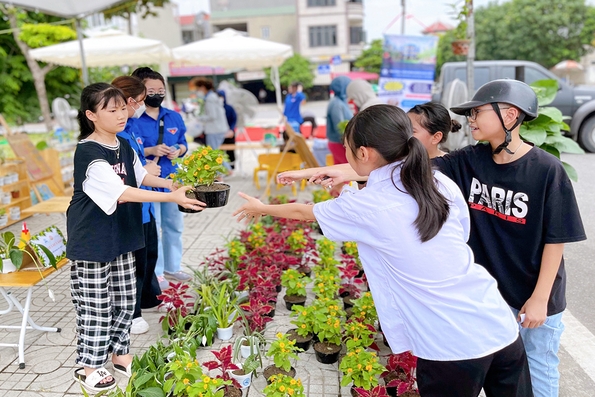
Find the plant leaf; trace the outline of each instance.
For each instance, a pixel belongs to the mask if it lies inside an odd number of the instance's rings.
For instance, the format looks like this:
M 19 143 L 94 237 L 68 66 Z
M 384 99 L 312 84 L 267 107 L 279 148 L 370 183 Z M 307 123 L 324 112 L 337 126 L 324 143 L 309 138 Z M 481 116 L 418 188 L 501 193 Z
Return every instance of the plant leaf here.
M 569 164 L 565 162 L 562 161 L 562 163 L 570 179 L 575 182 L 578 182 L 578 174 L 575 168 Z
M 538 98 L 538 102 L 539 106 L 546 106 L 550 104 L 554 99 L 557 94 L 558 90 L 558 84 L 557 80 L 551 79 L 545 79 L 543 80 L 539 80 L 532 83 L 531 82 L 531 86 L 536 93 Z

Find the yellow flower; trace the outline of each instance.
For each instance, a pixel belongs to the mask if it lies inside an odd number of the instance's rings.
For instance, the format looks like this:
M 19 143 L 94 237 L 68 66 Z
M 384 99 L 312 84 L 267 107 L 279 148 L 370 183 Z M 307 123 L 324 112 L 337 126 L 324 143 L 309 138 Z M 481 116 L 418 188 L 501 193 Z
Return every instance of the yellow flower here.
M 290 388 L 289 389 L 288 387 L 287 392 L 291 397 L 294 393 L 294 389 Z
M 295 379 L 291 379 L 290 382 L 291 385 L 295 385 L 297 383 Z
M 372 365 L 368 365 L 370 364 L 366 365 L 365 369 L 368 371 L 372 370 Z
M 348 368 L 347 371 L 349 373 L 353 372 L 353 369 L 352 368 Z
M 283 392 L 284 392 L 286 388 L 285 387 L 284 385 L 281 385 L 279 388 L 280 391 Z
M 285 346 L 285 343 L 282 342 L 278 345 L 282 348 L 286 347 Z
M 187 363 L 186 366 L 187 368 L 191 368 L 193 365 L 193 363 L 191 362 Z
M 298 387 L 301 387 L 302 385 L 301 379 L 298 379 L 297 382 Z
M 358 369 L 360 369 L 361 371 L 362 365 L 361 364 L 357 364 Z
M 174 173 L 170 173 L 169 177 L 172 178 L 176 177 L 175 176 L 175 174 Z
M 277 339 L 278 338 L 280 338 L 284 335 L 283 334 L 279 332 L 279 333 L 276 334 Z
M 189 165 L 189 160 L 185 160 L 184 163 L 185 165 Z
M 190 379 L 185 378 L 183 381 L 184 384 L 187 385 L 188 385 L 190 381 L 188 380 Z
M 205 166 L 204 164 L 204 169 L 207 170 L 211 169 L 210 168 L 210 167 L 207 163 Z
M 202 155 L 201 154 L 197 154 L 196 158 L 197 156 L 197 159 L 201 159 L 202 157 Z
M 203 149 L 201 153 L 205 156 L 209 154 L 207 153 L 209 153 L 207 149 Z
M 307 325 L 303 324 L 302 323 L 301 328 L 305 329 L 307 327 L 305 326 Z
M 301 315 L 302 314 L 303 315 L 307 315 L 307 311 L 302 311 Z
M 216 161 L 218 164 L 222 164 L 223 160 L 221 157 L 218 157 L 216 160 Z
M 203 382 L 205 383 L 209 383 L 211 380 L 211 378 L 206 376 L 203 378 Z

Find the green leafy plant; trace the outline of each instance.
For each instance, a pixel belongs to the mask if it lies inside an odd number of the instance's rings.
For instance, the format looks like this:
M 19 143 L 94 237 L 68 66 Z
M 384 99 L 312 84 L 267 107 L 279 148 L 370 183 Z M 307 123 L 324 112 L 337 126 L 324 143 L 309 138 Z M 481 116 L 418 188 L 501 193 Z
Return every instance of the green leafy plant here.
M 216 378 L 212 378 L 204 373 L 198 360 L 192 358 L 189 354 L 185 354 L 168 363 L 166 367 L 167 372 L 172 373 L 163 385 L 163 391 L 167 393 L 171 392 L 171 396 L 196 397 L 223 397 L 225 392 L 222 386 L 231 385 L 233 381 Z
M 336 244 L 332 241 L 325 237 L 324 237 L 317 240 L 316 245 L 317 251 L 320 257 L 333 257 L 335 252 Z
M 297 229 L 292 232 L 287 238 L 286 240 L 289 245 L 290 249 L 292 253 L 299 253 L 303 251 L 308 245 L 308 240 L 303 229 Z
M 467 18 L 469 14 L 469 8 L 467 4 L 466 0 L 462 0 L 455 3 L 449 5 L 451 8 L 451 13 L 450 13 L 455 20 L 458 21 L 457 27 L 455 28 L 454 33 L 456 39 L 461 40 L 467 39 L 467 28 L 468 24 L 467 22 Z
M 327 190 L 323 189 L 317 189 L 312 191 L 313 198 L 313 202 L 316 203 L 323 202 L 329 200 L 333 198 L 332 196 Z
M 386 369 L 379 361 L 375 352 L 369 352 L 360 347 L 350 351 L 343 357 L 339 366 L 339 370 L 343 373 L 343 377 L 341 381 L 341 386 L 346 386 L 353 382 L 354 387 L 359 387 L 366 390 L 370 390 L 377 386 L 379 377 Z
M 326 298 L 318 299 L 313 303 L 313 332 L 317 335 L 320 342 L 326 342 L 337 345 L 340 345 L 342 340 L 342 330 L 343 320 L 345 317 L 345 313 L 339 300 L 333 300 Z
M 312 290 L 317 298 L 326 298 L 333 299 L 337 296 L 340 286 L 340 279 L 337 267 L 322 267 L 320 266 L 316 268 L 316 276 L 314 280 L 314 284 Z
M 238 299 L 233 292 L 229 290 L 226 283 L 222 283 L 217 286 L 202 285 L 200 290 L 198 291 L 203 300 L 204 304 L 210 307 L 210 310 L 214 315 L 217 320 L 219 328 L 226 328 L 231 326 L 239 318 L 239 312 L 236 305 Z
M 296 353 L 303 350 L 295 346 L 295 340 L 290 340 L 286 334 L 276 333 L 276 338 L 270 345 L 266 355 L 273 358 L 274 365 L 278 368 L 282 369 L 287 372 L 291 369 L 291 359 L 297 360 L 298 357 Z
M 365 292 L 361 297 L 356 299 L 352 300 L 353 305 L 352 309 L 353 317 L 360 320 L 362 322 L 368 324 L 373 324 L 378 318 L 377 313 L 372 296 L 370 292 Z
M 347 120 L 343 120 L 337 124 L 337 130 L 338 130 L 340 134 L 344 134 L 346 127 L 349 121 Z
M 314 332 L 314 314 L 317 308 L 314 304 L 306 307 L 299 305 L 293 305 L 292 310 L 290 316 L 295 319 L 289 321 L 296 326 L 296 332 L 300 337 L 305 337 Z
M 523 122 L 520 128 L 520 134 L 522 139 L 529 142 L 555 156 L 560 159 L 560 153 L 570 153 L 580 154 L 585 153 L 575 141 L 567 137 L 563 136 L 562 131 L 569 131 L 570 127 L 564 122 L 564 117 L 561 112 L 556 108 L 548 106 L 554 99 L 558 91 L 558 81 L 553 79 L 542 80 L 536 81 L 530 85 L 536 93 L 538 99 L 539 109 L 537 118 L 531 121 Z M 562 162 L 567 173 L 570 179 L 574 181 L 578 181 L 578 175 L 575 169 L 568 163 Z
M 281 277 L 281 285 L 286 288 L 286 294 L 289 295 L 306 296 L 306 285 L 312 281 L 311 278 L 307 277 L 301 273 L 294 269 L 291 268 L 284 271 Z
M 0 259 L 10 259 L 18 271 L 22 266 L 25 254 L 28 255 L 40 273 L 41 275 L 41 270 L 44 266 L 39 261 L 27 248 L 26 241 L 19 239 L 10 231 L 0 233 Z M 46 247 L 44 245 L 38 244 L 38 246 L 48 258 L 52 267 L 57 268 L 57 264 L 56 259 L 52 252 Z M 4 268 L 0 260 L 0 270 Z M 19 247 L 19 243 L 23 243 L 23 247 Z
M 175 173 L 169 174 L 173 181 L 181 185 L 193 186 L 202 185 L 212 185 L 219 174 L 227 174 L 227 169 L 222 163 L 229 160 L 225 151 L 217 149 L 213 149 L 209 146 L 200 146 L 190 154 L 181 158 L 174 159 L 172 162 L 178 166 Z
M 304 390 L 301 379 L 295 379 L 289 376 L 280 374 L 281 375 L 274 375 L 270 377 L 271 383 L 266 386 L 263 390 L 264 395 L 268 397 L 305 397 Z
M 246 253 L 246 249 L 245 244 L 242 243 L 239 239 L 240 238 L 235 238 L 225 244 L 227 245 L 225 245 L 227 249 L 228 255 L 233 261 L 238 262 L 241 256 L 245 254 Z
M 374 343 L 374 338 L 377 332 L 377 330 L 370 324 L 355 320 L 349 320 L 344 327 L 344 336 L 345 344 L 348 350 L 352 351 L 359 347 L 366 348 Z

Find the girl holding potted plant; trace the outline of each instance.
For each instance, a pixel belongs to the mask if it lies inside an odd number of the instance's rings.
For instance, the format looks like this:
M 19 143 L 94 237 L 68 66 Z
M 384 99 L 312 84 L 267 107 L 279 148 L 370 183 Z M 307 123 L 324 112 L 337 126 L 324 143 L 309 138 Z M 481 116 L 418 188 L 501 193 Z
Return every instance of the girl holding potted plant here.
M 162 75 L 147 67 L 135 69 L 131 75 L 138 78 L 146 85 L 147 95 L 145 99 L 146 111 L 134 122 L 139 134 L 147 159 L 155 162 L 161 167 L 160 176 L 166 178 L 177 169 L 172 160 L 185 155 L 188 145 L 185 137 L 186 127 L 183 120 L 179 114 L 161 106 L 165 96 L 165 81 Z M 165 278 L 165 274 L 179 281 L 189 281 L 192 277 L 181 270 L 182 248 L 183 216 L 174 203 L 155 203 L 155 218 L 158 235 L 158 254 L 155 272 L 162 290 L 169 286 L 169 282 Z M 168 188 L 159 188 L 159 191 L 166 192 Z
M 328 238 L 338 241 L 356 241 L 383 330 L 394 353 L 412 350 L 418 358 L 418 384 L 422 396 L 441 396 L 447 389 L 451 395 L 477 396 L 483 387 L 489 395 L 508 396 L 532 396 L 526 355 L 515 318 L 499 292 L 495 281 L 485 269 L 473 262 L 473 255 L 466 243 L 470 227 L 468 208 L 459 188 L 441 173 L 433 172 L 427 151 L 419 140 L 413 137 L 411 122 L 401 109 L 388 105 L 376 105 L 359 112 L 348 124 L 344 135 L 345 151 L 350 165 L 360 175 L 369 177 L 367 187 L 358 191 L 346 191 L 337 199 L 314 205 L 292 204 L 272 206 L 241 193 L 248 202 L 235 212 L 239 220 L 257 218 L 264 214 L 303 220 L 316 220 Z
M 125 128 L 128 112 L 126 104 L 127 99 L 119 89 L 104 83 L 97 83 L 84 88 L 81 97 L 81 108 L 78 115 L 81 132 L 74 159 L 74 194 L 67 212 L 68 217 L 67 228 L 69 237 L 65 255 L 73 262 L 71 269 L 71 293 L 76 312 L 77 334 L 77 361 L 84 367 L 75 369 L 74 378 L 83 382 L 84 387 L 96 392 L 115 387 L 115 381 L 104 366 L 111 351 L 115 370 L 129 377 L 132 358 L 129 353 L 130 338 L 129 331 L 131 325 L 136 293 L 134 252 L 143 246 L 141 202 L 174 202 L 186 207 L 199 208 L 204 203 L 185 197 L 186 187 L 176 190 L 170 181 L 148 174 L 125 139 L 116 136 Z M 139 189 L 140 184 L 171 189 L 171 194 Z

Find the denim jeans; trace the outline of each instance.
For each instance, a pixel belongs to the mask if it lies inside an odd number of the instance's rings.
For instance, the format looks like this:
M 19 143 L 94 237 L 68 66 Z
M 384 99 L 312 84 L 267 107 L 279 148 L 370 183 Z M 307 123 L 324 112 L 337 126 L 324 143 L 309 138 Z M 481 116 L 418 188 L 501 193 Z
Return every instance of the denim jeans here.
M 176 203 L 164 202 L 162 203 L 154 203 L 155 207 L 155 219 L 158 237 L 158 255 L 155 273 L 158 276 L 163 276 L 164 272 L 173 273 L 181 270 L 182 248 L 182 233 L 184 224 L 183 217 L 183 213 L 179 211 Z
M 559 391 L 559 381 L 560 375 L 558 370 L 559 360 L 558 353 L 561 335 L 564 329 L 564 325 L 561 320 L 563 312 L 558 314 L 547 317 L 545 324 L 537 328 L 520 328 L 520 333 L 524 343 L 528 359 L 534 395 L 536 397 L 558 397 Z M 511 308 L 515 316 L 518 316 L 518 310 Z
M 206 144 L 208 146 L 209 146 L 214 149 L 218 149 L 223 143 L 225 139 L 225 132 L 223 133 L 217 133 L 205 134 Z M 224 162 L 223 165 L 229 170 L 231 169 L 231 165 L 227 162 Z

